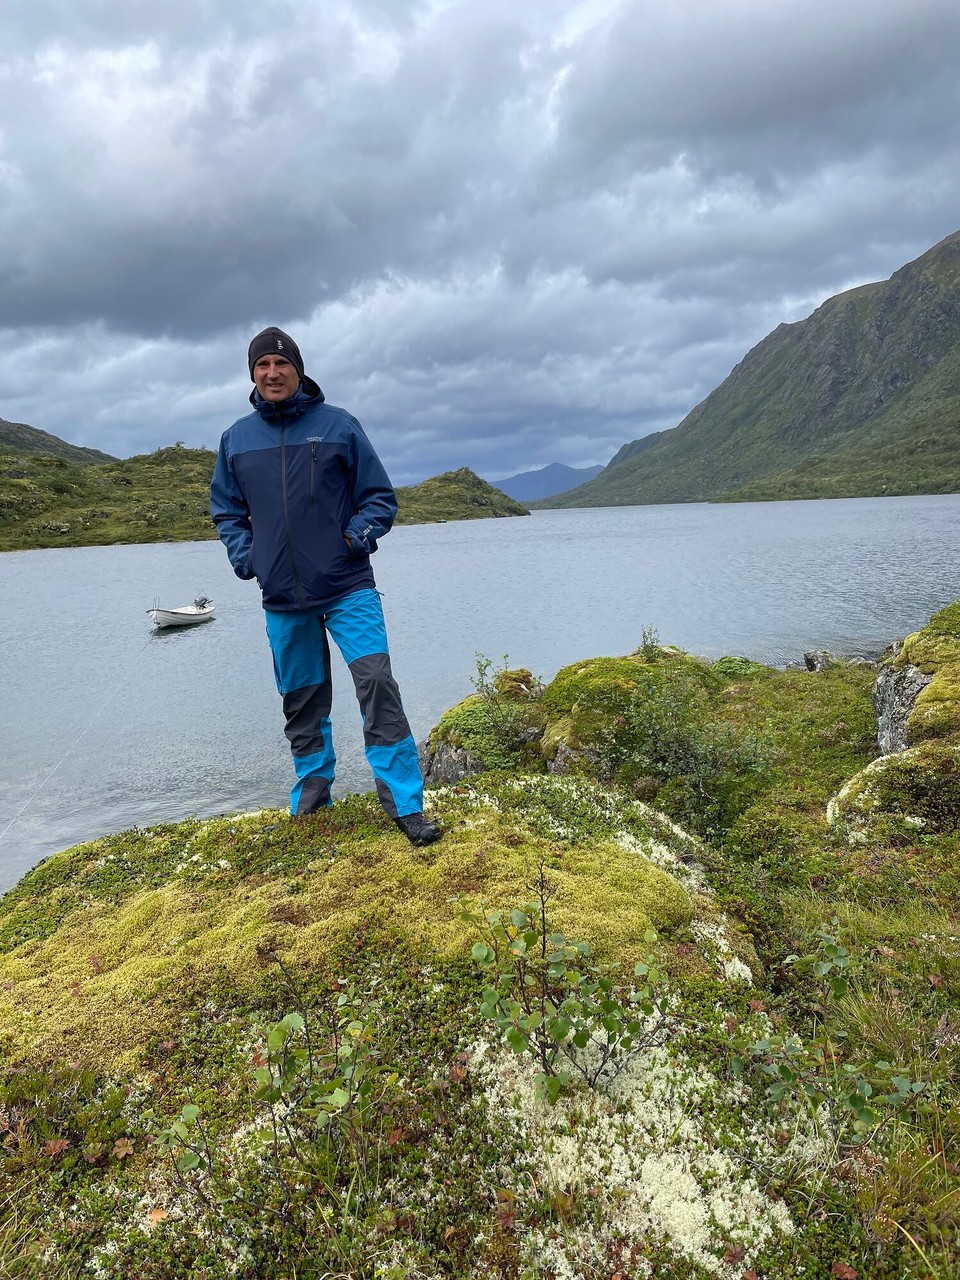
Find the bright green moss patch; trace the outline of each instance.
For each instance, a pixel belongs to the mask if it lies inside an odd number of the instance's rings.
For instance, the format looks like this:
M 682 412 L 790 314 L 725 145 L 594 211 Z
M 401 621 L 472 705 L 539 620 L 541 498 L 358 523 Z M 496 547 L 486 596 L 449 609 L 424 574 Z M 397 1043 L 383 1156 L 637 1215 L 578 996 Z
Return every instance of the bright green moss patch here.
M 919 694 L 909 715 L 907 724 L 908 738 L 911 743 L 932 738 L 960 738 L 960 662 L 950 662 L 939 667 L 930 683 Z
M 906 637 L 895 658 L 894 665 L 899 668 L 911 663 L 927 674 L 935 673 L 942 665 L 960 663 L 960 602 L 954 602 L 932 616 L 928 624 L 917 632 Z
M 742 656 L 724 656 L 712 663 L 710 669 L 715 674 L 721 676 L 724 680 L 737 681 L 754 678 L 771 674 L 771 668 Z
M 82 846 L 44 865 L 37 875 L 47 894 L 57 877 L 80 870 L 84 892 L 55 892 L 58 905 L 35 938 L 12 945 L 0 962 L 0 1033 L 11 1055 L 49 1053 L 58 1047 L 103 1067 L 133 1061 L 151 1035 L 161 1035 L 181 987 L 226 982 L 245 1001 L 255 1001 L 263 985 L 263 949 L 279 949 L 298 970 L 324 972 L 327 958 L 367 931 L 396 936 L 429 954 L 452 957 L 468 950 L 468 933 L 449 900 L 461 893 L 507 910 L 525 897 L 539 865 L 544 864 L 557 887 L 556 923 L 609 954 L 640 955 L 644 931 L 673 929 L 689 920 L 692 905 L 685 888 L 642 854 L 645 840 L 659 853 L 671 847 L 688 854 L 686 839 L 637 806 L 565 780 L 544 778 L 436 792 L 432 805 L 445 827 L 444 841 L 426 851 L 415 851 L 385 820 L 372 797 L 357 797 L 311 819 L 289 819 L 277 813 L 181 824 L 155 839 L 151 832 L 132 833 Z M 9 909 L 21 929 L 27 917 L 32 877 L 26 877 Z
M 691 673 L 706 687 L 716 683 L 706 665 L 677 650 L 659 648 L 656 660 L 646 661 L 640 653 L 623 657 L 603 657 L 572 664 L 560 670 L 544 691 L 544 704 L 552 719 L 572 713 L 580 721 L 618 714 L 622 702 L 651 684 L 661 683 L 669 672 L 679 667 Z

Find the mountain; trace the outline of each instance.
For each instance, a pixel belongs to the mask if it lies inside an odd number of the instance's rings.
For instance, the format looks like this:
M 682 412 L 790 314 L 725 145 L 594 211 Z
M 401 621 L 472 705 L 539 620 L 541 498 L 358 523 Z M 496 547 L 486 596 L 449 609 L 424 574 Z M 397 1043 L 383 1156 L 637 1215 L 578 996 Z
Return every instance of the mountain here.
M 416 486 L 398 488 L 396 492 L 399 504 L 397 524 L 425 523 L 469 519 L 530 515 L 528 510 L 466 467 L 427 479 Z
M 115 461 L 111 455 L 99 451 L 70 444 L 46 432 L 22 423 L 12 423 L 0 417 L 0 450 L 9 450 L 19 455 L 41 453 L 61 458 L 82 465 L 87 465 Z
M 598 465 L 582 468 L 573 468 L 564 464 L 552 463 L 540 469 L 526 472 L 496 482 L 496 487 L 513 499 L 522 502 L 550 497 L 587 482 L 603 470 L 603 465 Z
M 676 427 L 625 445 L 598 477 L 570 492 L 538 504 L 551 507 L 822 496 L 860 496 L 960 490 L 960 235 L 957 231 L 884 281 L 862 286 L 830 298 L 805 320 L 781 325 L 752 349 L 721 384 Z

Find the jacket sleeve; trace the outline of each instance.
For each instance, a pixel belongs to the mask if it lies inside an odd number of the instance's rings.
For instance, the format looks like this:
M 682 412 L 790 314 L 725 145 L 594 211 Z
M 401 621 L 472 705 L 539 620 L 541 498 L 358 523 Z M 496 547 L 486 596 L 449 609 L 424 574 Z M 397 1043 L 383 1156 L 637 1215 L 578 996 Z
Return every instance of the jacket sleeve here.
M 351 421 L 348 459 L 353 502 L 356 512 L 343 531 L 354 554 L 371 554 L 377 550 L 377 540 L 391 529 L 397 510 L 397 498 L 383 465 L 356 419 Z
M 236 478 L 224 435 L 221 441 L 211 484 L 211 515 L 220 537 L 226 548 L 229 560 L 239 578 L 246 580 L 251 579 L 254 575 L 249 563 L 252 540 L 252 528 L 248 506 Z

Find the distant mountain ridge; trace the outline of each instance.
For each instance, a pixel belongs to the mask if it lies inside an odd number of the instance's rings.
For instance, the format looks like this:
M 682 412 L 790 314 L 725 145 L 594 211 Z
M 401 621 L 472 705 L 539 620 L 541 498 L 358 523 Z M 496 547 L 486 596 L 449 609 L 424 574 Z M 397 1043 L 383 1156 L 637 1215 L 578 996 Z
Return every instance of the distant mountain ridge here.
M 541 468 L 521 473 L 504 480 L 489 481 L 501 491 L 517 501 L 524 502 L 553 496 L 589 481 L 603 470 L 603 464 L 582 468 L 575 468 L 559 463 L 551 463 Z
M 887 279 L 831 297 L 803 321 L 780 325 L 745 356 L 730 375 L 676 427 L 626 444 L 597 478 L 539 506 L 582 506 L 960 491 L 960 235 L 957 231 Z
M 23 423 L 16 423 L 0 418 L 0 449 L 6 449 L 21 455 L 39 453 L 47 454 L 83 465 L 117 461 L 113 456 L 97 450 L 76 446 L 46 432 Z

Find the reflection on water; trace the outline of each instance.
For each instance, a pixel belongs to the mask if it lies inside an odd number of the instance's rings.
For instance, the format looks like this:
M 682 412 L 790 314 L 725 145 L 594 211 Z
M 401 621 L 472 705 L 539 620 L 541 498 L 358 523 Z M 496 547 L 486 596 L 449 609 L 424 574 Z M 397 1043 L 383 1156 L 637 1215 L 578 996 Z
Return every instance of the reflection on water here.
M 695 504 L 535 513 L 534 517 L 395 528 L 374 561 L 387 617 L 394 667 L 416 737 L 423 737 L 444 709 L 469 692 L 477 652 L 512 661 L 547 679 L 568 661 L 635 649 L 645 626 L 657 629 L 661 640 L 709 657 L 735 652 L 777 665 L 796 660 L 810 647 L 872 653 L 924 622 L 931 612 L 960 594 L 954 567 L 960 558 L 960 495 L 938 497 L 733 505 Z M 27 806 L 0 841 L 0 890 L 48 852 L 105 832 L 177 818 L 286 803 L 290 766 L 257 589 L 233 576 L 219 542 L 6 553 L 0 556 L 0 832 Z M 339 757 L 336 791 L 370 788 L 351 678 L 335 655 L 334 733 Z M 192 600 L 197 584 L 217 603 L 217 618 L 200 626 L 158 632 L 144 613 L 151 600 Z

